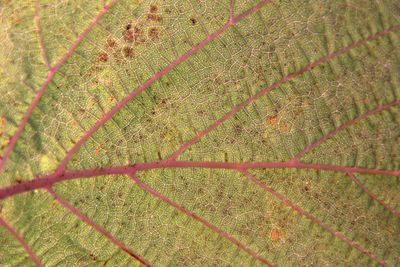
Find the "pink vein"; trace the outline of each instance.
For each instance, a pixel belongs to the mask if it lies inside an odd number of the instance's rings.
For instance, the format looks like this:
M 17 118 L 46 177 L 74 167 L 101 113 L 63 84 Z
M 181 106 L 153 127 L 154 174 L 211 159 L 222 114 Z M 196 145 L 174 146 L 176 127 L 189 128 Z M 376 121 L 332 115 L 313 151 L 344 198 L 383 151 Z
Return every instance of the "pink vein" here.
M 57 72 L 83 40 L 93 28 L 97 25 L 99 21 L 109 10 L 118 0 L 113 0 L 109 5 L 105 6 L 93 20 L 90 24 L 77 38 L 74 43 L 67 51 L 57 64 L 50 70 L 46 79 L 37 93 L 23 117 L 15 133 L 11 139 L 9 144 L 0 162 L 0 172 L 4 167 L 5 163 L 13 150 L 16 143 L 21 135 L 23 130 L 34 110 L 53 78 Z
M 369 258 L 383 266 L 387 266 L 387 264 L 382 260 L 378 258 L 370 252 L 357 243 L 353 241 L 345 236 L 340 232 L 336 231 L 330 227 L 326 225 L 318 219 L 297 205 L 292 202 L 284 196 L 273 190 L 265 184 L 260 181 L 247 171 L 243 169 L 242 173 L 252 182 L 259 186 L 273 195 L 279 199 L 285 204 L 303 215 L 312 221 L 317 224 L 325 230 L 329 232 L 334 236 L 338 238 L 347 243 L 351 247 L 356 249 L 369 257 Z
M 230 20 L 232 20 L 234 16 L 234 0 L 230 0 L 229 4 L 229 8 Z
M 353 182 L 361 189 L 366 193 L 374 200 L 382 205 L 383 207 L 389 211 L 395 216 L 400 218 L 400 213 L 393 208 L 389 206 L 383 201 L 371 192 L 359 181 L 356 178 L 351 172 L 348 172 L 347 174 L 352 182 Z
M 147 185 L 137 178 L 134 174 L 130 174 L 133 181 L 142 189 L 146 192 L 158 198 L 172 207 L 199 222 L 209 229 L 216 233 L 223 238 L 224 238 L 236 245 L 236 246 L 255 258 L 256 259 L 270 266 L 275 266 L 271 262 L 264 258 L 259 255 L 236 239 L 229 233 L 225 232 L 220 229 L 199 216 L 187 209 L 181 206 L 177 203 L 171 200 Z
M 373 110 L 366 112 L 355 118 L 338 127 L 334 130 L 308 146 L 294 157 L 295 161 L 300 159 L 306 154 L 317 146 L 324 142 L 326 140 L 332 137 L 342 130 L 349 127 L 366 118 L 377 113 L 390 109 L 392 107 L 400 104 L 400 100 L 396 100 L 381 106 L 379 106 Z
M 32 261 L 37 265 L 35 266 L 42 266 L 38 258 L 34 253 L 28 243 L 17 233 L 15 229 L 1 218 L 0 219 L 0 225 L 4 226 L 19 242 L 22 245 Z
M 74 214 L 81 220 L 92 227 L 95 230 L 104 236 L 108 239 L 120 249 L 122 250 L 139 262 L 143 265 L 146 266 L 151 266 L 150 264 L 145 261 L 142 257 L 136 254 L 120 242 L 117 240 L 109 233 L 91 220 L 74 207 L 67 202 L 61 198 L 49 187 L 48 186 L 47 190 L 52 197 L 59 203 L 67 209 Z
M 210 126 L 198 134 L 193 138 L 186 143 L 182 145 L 179 149 L 168 158 L 168 160 L 174 160 L 178 158 L 185 150 L 208 134 L 246 106 L 250 104 L 262 96 L 268 93 L 274 89 L 280 86 L 284 83 L 302 74 L 311 70 L 319 65 L 339 56 L 355 48 L 365 44 L 370 41 L 377 39 L 377 38 L 398 30 L 400 29 L 400 25 L 397 25 L 374 34 L 366 38 L 353 43 L 352 44 L 341 49 L 336 52 L 329 54 L 306 66 L 297 71 L 290 74 L 268 87 L 267 87 L 237 106 L 233 107 L 230 111 Z
M 38 0 L 36 0 L 35 15 L 35 17 L 36 31 L 39 37 L 40 50 L 44 61 L 49 71 L 51 71 L 51 66 L 48 59 L 45 48 L 44 43 L 44 38 L 43 34 L 41 30 L 40 21 L 40 1 Z
M 199 168 L 222 169 L 230 169 L 237 170 L 263 168 L 265 169 L 278 168 L 307 169 L 312 169 L 330 171 L 342 172 L 378 174 L 385 175 L 400 176 L 400 170 L 395 171 L 354 167 L 348 167 L 332 165 L 310 164 L 292 161 L 284 162 L 256 162 L 240 163 L 218 162 L 201 162 L 179 161 L 160 161 L 162 162 L 140 163 L 132 165 L 122 166 L 73 171 L 67 171 L 60 174 L 55 172 L 55 173 L 43 176 L 37 177 L 32 180 L 24 182 L 0 189 L 0 199 L 2 199 L 21 193 L 50 186 L 58 182 L 87 177 L 92 177 L 104 175 L 119 174 L 127 174 L 144 170 L 166 168 Z
M 155 74 L 129 94 L 111 110 L 105 114 L 103 118 L 96 122 L 96 123 L 70 150 L 62 161 L 57 171 L 60 173 L 64 171 L 67 164 L 69 160 L 80 147 L 105 123 L 117 112 L 122 108 L 133 98 L 138 94 L 150 86 L 162 77 L 167 74 L 179 64 L 185 61 L 197 52 L 215 39 L 228 29 L 228 28 L 236 23 L 240 20 L 248 16 L 257 11 L 271 1 L 269 0 L 264 0 L 257 5 L 251 9 L 240 15 L 231 19 L 228 23 L 224 24 L 221 28 L 209 35 L 209 36 L 183 55 L 179 57 L 174 61 L 169 64 L 163 69 Z

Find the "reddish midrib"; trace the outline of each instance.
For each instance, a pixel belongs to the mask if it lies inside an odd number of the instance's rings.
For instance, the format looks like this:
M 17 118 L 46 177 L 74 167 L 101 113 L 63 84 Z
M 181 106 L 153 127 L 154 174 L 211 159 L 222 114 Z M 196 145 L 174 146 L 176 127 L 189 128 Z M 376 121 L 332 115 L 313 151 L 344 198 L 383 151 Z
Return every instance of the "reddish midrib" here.
M 120 249 L 127 253 L 128 255 L 132 257 L 143 265 L 146 266 L 152 266 L 147 262 L 140 256 L 133 252 L 123 244 L 117 240 L 109 233 L 91 220 L 74 207 L 60 197 L 54 192 L 52 188 L 48 187 L 47 190 L 52 197 L 59 203 L 67 209 L 74 214 L 82 221 L 89 225 L 95 230 L 104 236 Z
M 63 172 L 69 160 L 80 147 L 105 123 L 117 112 L 122 108 L 133 98 L 138 94 L 150 86 L 162 77 L 167 74 L 179 64 L 185 61 L 219 36 L 224 32 L 231 26 L 260 9 L 272 0 L 263 0 L 257 5 L 242 14 L 232 18 L 229 21 L 216 31 L 209 35 L 205 39 L 183 55 L 179 57 L 160 71 L 156 73 L 150 78 L 137 88 L 129 94 L 111 110 L 105 114 L 103 118 L 96 122 L 94 126 L 73 146 L 62 161 L 57 171 L 59 173 Z
M 0 225 L 1 225 L 7 229 L 19 242 L 24 248 L 31 260 L 38 266 L 42 266 L 38 258 L 34 253 L 28 243 L 19 235 L 15 229 L 0 217 Z
M 361 173 L 378 174 L 385 175 L 400 176 L 400 171 L 391 171 L 375 169 L 370 169 L 355 167 L 348 167 L 332 165 L 308 164 L 294 161 L 284 162 L 256 162 L 240 163 L 218 162 L 201 162 L 179 161 L 160 161 L 162 162 L 140 163 L 132 165 L 111 167 L 65 172 L 60 174 L 55 173 L 35 178 L 32 180 L 24 182 L 0 189 L 0 199 L 2 199 L 21 193 L 50 186 L 55 183 L 68 180 L 81 178 L 115 174 L 128 174 L 137 171 L 164 168 L 200 168 L 223 169 L 231 169 L 236 170 L 260 168 L 268 169 L 273 168 L 311 169 L 352 173 L 356 172 Z
M 252 250 L 233 237 L 232 235 L 228 233 L 223 231 L 214 225 L 187 209 L 181 206 L 177 203 L 171 200 L 144 183 L 135 176 L 135 174 L 130 174 L 130 176 L 135 183 L 143 190 L 148 193 L 158 198 L 167 204 L 171 206 L 180 212 L 185 214 L 195 220 L 199 222 L 204 226 L 224 238 L 236 245 L 236 246 L 263 263 L 267 264 L 269 266 L 274 266 L 273 263 L 262 257 Z
M 338 232 L 333 229 L 300 207 L 292 202 L 284 196 L 273 190 L 265 184 L 256 178 L 246 170 L 243 170 L 242 172 L 244 176 L 248 178 L 252 182 L 270 193 L 279 199 L 288 206 L 295 210 L 309 219 L 321 227 L 325 230 L 329 232 L 334 236 L 340 239 L 345 242 L 350 246 L 356 249 L 369 257 L 369 258 L 383 266 L 388 266 L 384 261 L 380 259 L 357 243 L 348 238 L 340 232 Z
M 112 0 L 109 5 L 104 6 L 100 13 L 95 17 L 91 23 L 77 38 L 74 43 L 67 51 L 58 63 L 53 68 L 49 70 L 48 75 L 42 86 L 36 94 L 33 100 L 24 115 L 15 133 L 12 137 L 8 146 L 0 162 L 0 172 L 4 167 L 5 163 L 13 150 L 15 145 L 22 133 L 24 128 L 33 112 L 50 83 L 55 75 L 61 67 L 71 55 L 91 30 L 97 25 L 99 21 L 109 10 L 118 0 Z

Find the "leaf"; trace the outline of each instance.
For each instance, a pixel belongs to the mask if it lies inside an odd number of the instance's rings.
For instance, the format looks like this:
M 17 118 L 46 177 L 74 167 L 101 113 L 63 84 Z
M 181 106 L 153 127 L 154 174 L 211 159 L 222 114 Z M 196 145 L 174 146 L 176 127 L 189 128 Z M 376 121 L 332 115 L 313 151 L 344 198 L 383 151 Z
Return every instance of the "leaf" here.
M 0 111 L 0 266 L 166 266 L 257 266 L 395 266 L 400 265 L 400 79 L 400 6 L 398 1 L 293 1 L 243 0 L 239 1 L 185 0 L 177 2 L 162 0 L 61 1 L 6 0 L 0 3 L 0 67 L 0 92 L 2 96 Z

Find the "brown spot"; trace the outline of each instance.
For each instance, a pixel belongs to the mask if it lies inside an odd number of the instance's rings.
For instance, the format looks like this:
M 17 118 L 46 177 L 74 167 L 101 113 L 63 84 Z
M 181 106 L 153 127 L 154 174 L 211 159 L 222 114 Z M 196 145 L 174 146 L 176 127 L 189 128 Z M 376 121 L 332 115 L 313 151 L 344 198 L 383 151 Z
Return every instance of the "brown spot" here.
M 121 62 L 121 50 L 119 47 L 113 54 L 113 56 L 118 64 L 119 63 Z
M 306 186 L 305 185 L 303 189 L 305 192 L 309 192 L 310 190 L 310 189 L 307 185 Z
M 125 30 L 130 30 L 132 26 L 130 22 L 129 24 L 127 24 L 125 28 L 127 29 Z
M 135 43 L 144 43 L 145 41 L 145 36 L 144 36 L 142 28 L 138 27 L 134 27 L 134 37 Z
M 97 257 L 92 253 L 89 254 L 89 255 L 92 259 L 93 261 L 97 261 Z
M 241 134 L 243 129 L 241 125 L 236 125 L 234 128 L 234 132 L 237 134 Z
M 282 237 L 283 233 L 278 229 L 272 229 L 270 235 L 271 240 L 275 242 L 280 240 Z
M 130 30 L 125 30 L 123 34 L 123 37 L 126 42 L 132 43 L 134 40 L 134 33 L 129 29 Z
M 22 180 L 21 177 L 17 176 L 16 179 L 16 183 L 20 184 L 21 182 L 22 184 Z
M 162 21 L 162 17 L 158 15 L 150 13 L 150 14 L 147 15 L 147 19 L 151 21 L 155 21 L 158 22 Z
M 124 56 L 127 58 L 132 58 L 134 54 L 133 48 L 129 47 L 124 47 L 123 50 Z
M 196 25 L 197 24 L 197 20 L 195 18 L 191 18 L 190 20 L 192 24 L 192 25 Z
M 272 125 L 275 125 L 277 121 L 277 116 L 272 116 L 267 118 L 267 122 Z
M 87 111 L 83 108 L 81 108 L 78 110 L 82 113 L 85 113 Z
M 100 154 L 98 153 L 100 153 L 102 149 L 102 145 L 98 145 L 96 148 L 95 152 L 96 156 Z
M 100 53 L 98 58 L 99 60 L 99 61 L 103 62 L 107 62 L 109 57 L 108 58 L 108 54 L 106 53 Z
M 110 48 L 115 48 L 117 45 L 115 40 L 111 38 L 110 37 L 107 41 L 107 47 Z
M 150 13 L 156 13 L 158 11 L 158 7 L 154 5 L 151 5 L 150 8 Z
M 6 121 L 5 116 L 1 116 L 3 117 L 0 117 L 0 127 L 1 129 L 5 128 Z
M 286 123 L 284 122 L 280 122 L 279 127 L 280 131 L 283 132 L 288 132 L 289 130 L 289 129 Z
M 148 36 L 151 38 L 149 39 L 155 40 L 159 38 L 159 30 L 156 28 L 151 28 L 148 33 Z
M 2 136 L 5 129 L 5 127 L 6 121 L 4 116 L 0 117 L 0 136 Z

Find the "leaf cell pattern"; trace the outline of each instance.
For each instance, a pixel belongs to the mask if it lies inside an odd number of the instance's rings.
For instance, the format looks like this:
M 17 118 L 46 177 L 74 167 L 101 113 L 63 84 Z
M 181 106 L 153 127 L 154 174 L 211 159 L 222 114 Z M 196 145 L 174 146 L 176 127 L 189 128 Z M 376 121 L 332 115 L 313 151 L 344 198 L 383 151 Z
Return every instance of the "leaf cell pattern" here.
M 390 0 L 375 1 L 201 0 L 113 0 L 109 1 L 69 0 L 8 0 L 0 3 L 0 92 L 2 96 L 0 113 L 0 266 L 314 266 L 400 266 L 400 35 L 400 3 Z

